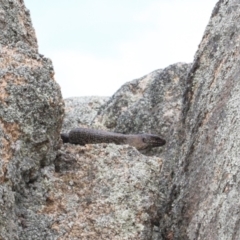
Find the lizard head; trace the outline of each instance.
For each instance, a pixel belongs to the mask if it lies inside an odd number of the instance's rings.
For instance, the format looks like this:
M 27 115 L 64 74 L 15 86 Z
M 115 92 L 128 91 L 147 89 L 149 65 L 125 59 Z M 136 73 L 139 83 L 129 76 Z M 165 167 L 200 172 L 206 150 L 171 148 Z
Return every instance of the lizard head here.
M 150 148 L 162 146 L 166 144 L 166 141 L 158 136 L 159 135 L 147 134 L 141 134 L 141 138 L 142 138 L 143 145 L 147 145 L 143 148 L 147 148 L 150 147 Z
M 139 150 L 144 150 L 142 149 L 157 147 L 165 145 L 166 141 L 158 136 L 159 135 L 147 134 L 138 134 L 133 136 L 135 137 L 133 138 L 132 139 L 130 145 L 134 146 Z

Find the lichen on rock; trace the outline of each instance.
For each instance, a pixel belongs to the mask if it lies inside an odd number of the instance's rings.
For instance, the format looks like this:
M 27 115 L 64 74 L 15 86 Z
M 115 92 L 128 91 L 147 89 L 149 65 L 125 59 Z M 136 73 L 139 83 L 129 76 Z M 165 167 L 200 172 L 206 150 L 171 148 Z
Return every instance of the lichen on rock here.
M 54 71 L 51 61 L 38 53 L 34 30 L 31 25 L 29 13 L 22 1 L 12 0 L 1 0 L 0 9 L 0 207 L 0 239 L 96 239 L 131 240 L 140 239 L 146 240 L 209 239 L 231 239 L 236 240 L 240 238 L 239 191 L 240 187 L 239 162 L 240 148 L 239 99 L 239 41 L 240 29 L 236 20 L 240 18 L 239 3 L 235 0 L 222 0 L 217 3 L 196 54 L 193 64 L 177 63 L 125 84 L 110 98 L 87 97 L 67 99 L 65 121 L 62 129 L 64 106 L 59 86 L 54 79 Z M 138 133 L 143 132 L 161 135 L 167 140 L 166 146 L 153 150 L 140 152 L 128 145 L 100 144 L 90 144 L 83 146 L 61 144 L 60 133 L 79 126 L 98 128 L 124 133 Z
M 91 127 L 91 124 L 97 113 L 102 106 L 109 98 L 110 97 L 96 97 L 93 96 L 89 97 L 73 97 L 65 99 L 64 98 L 65 106 L 65 115 L 62 128 L 62 132 L 68 133 L 71 129 L 79 127 L 83 127 L 87 128 Z
M 63 116 L 63 108 L 64 104 L 61 95 L 60 88 L 53 78 L 54 74 L 53 66 L 51 61 L 38 53 L 37 48 L 37 41 L 35 37 L 35 32 L 31 25 L 29 12 L 21 1 L 2 0 L 0 7 L 1 18 L 0 23 L 0 127 L 0 230 L 0 239 L 39 239 L 44 234 L 36 232 L 45 231 L 47 221 L 43 224 L 39 224 L 45 218 L 37 213 L 39 202 L 44 201 L 44 190 L 37 189 L 44 181 L 41 173 L 41 169 L 52 164 L 56 156 L 57 150 L 60 145 L 60 132 Z M 35 190 L 29 191 L 34 182 L 38 182 L 39 186 Z
M 57 231 L 60 237 L 62 236 L 66 239 L 121 239 L 150 239 L 153 227 L 157 222 L 157 210 L 161 202 L 162 196 L 158 193 L 159 179 L 162 167 L 162 159 L 155 157 L 146 157 L 139 153 L 136 149 L 126 146 L 119 146 L 112 144 L 102 144 L 88 145 L 85 147 L 66 144 L 61 149 L 55 163 L 56 171 L 54 185 L 53 189 L 49 192 L 50 204 L 43 208 L 42 212 L 53 216 L 55 222 L 52 227 Z M 67 223 L 71 222 L 71 226 Z

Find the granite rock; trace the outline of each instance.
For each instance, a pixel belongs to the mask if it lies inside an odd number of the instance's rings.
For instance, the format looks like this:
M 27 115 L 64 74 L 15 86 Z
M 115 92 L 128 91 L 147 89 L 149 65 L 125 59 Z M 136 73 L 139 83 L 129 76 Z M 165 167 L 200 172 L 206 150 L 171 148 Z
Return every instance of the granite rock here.
M 192 64 L 180 63 L 176 63 L 164 69 L 155 71 L 139 79 L 127 83 L 120 88 L 100 109 L 91 126 L 103 126 L 103 128 L 117 132 L 126 133 L 150 133 L 162 136 L 167 142 L 165 146 L 141 151 L 142 154 L 149 156 L 159 156 L 163 161 L 162 172 L 159 176 L 159 193 L 166 198 L 158 207 L 157 212 L 158 214 L 156 219 L 160 223 L 159 228 L 162 236 L 166 237 L 164 231 L 164 223 L 167 227 L 170 223 L 170 219 L 166 213 L 175 198 L 174 194 L 175 178 L 179 168 L 179 154 L 181 151 L 181 143 L 184 136 L 180 130 L 182 126 L 181 122 L 182 118 L 183 98 L 187 85 L 187 76 Z
M 143 240 L 152 239 L 154 229 L 158 229 L 157 211 L 163 197 L 158 190 L 162 166 L 162 160 L 158 157 L 150 157 L 144 156 L 135 149 L 126 145 L 120 146 L 113 144 L 98 144 L 82 146 L 76 146 L 69 144 L 65 144 L 61 149 L 55 162 L 56 170 L 54 184 L 53 188 L 48 193 L 48 204 L 42 209 L 41 213 L 52 216 L 54 220 L 52 227 L 58 235 L 59 239 L 110 239 L 114 240 L 133 239 L 141 239 Z
M 239 39 L 240 29 L 238 22 L 240 18 L 240 8 L 239 1 L 233 0 L 220 0 L 215 6 L 209 23 L 206 29 L 187 79 L 187 84 L 184 96 L 180 134 L 182 136 L 181 149 L 179 153 L 179 168 L 172 190 L 172 195 L 174 199 L 165 214 L 170 219 L 169 226 L 163 218 L 161 223 L 162 229 L 165 233 L 163 237 L 172 236 L 168 239 L 209 239 L 213 240 L 224 239 L 230 239 L 235 240 L 240 239 L 240 215 L 239 211 L 240 205 L 239 197 L 240 181 L 239 163 L 240 149 L 240 107 L 240 83 L 239 79 L 240 49 Z
M 178 133 L 178 129 L 181 118 L 181 113 L 183 98 L 183 94 L 186 88 L 186 76 L 191 64 L 181 63 L 176 63 L 162 70 L 157 70 L 139 79 L 127 83 L 122 86 L 100 109 L 91 126 L 104 126 L 102 127 L 116 132 L 125 133 L 148 133 L 160 135 L 167 140 L 167 145 L 163 148 L 159 148 L 152 150 L 144 151 L 145 154 L 155 155 L 157 154 L 160 156 L 163 150 L 169 154 L 172 151 L 176 152 L 176 140 Z
M 63 116 L 63 103 L 59 86 L 54 79 L 54 71 L 51 61 L 38 53 L 35 32 L 31 25 L 29 14 L 22 1 L 4 0 L 0 0 L 0 54 L 0 239 L 41 239 L 45 234 L 49 221 L 44 216 L 37 213 L 41 203 L 45 201 L 44 195 L 47 191 L 47 187 L 45 187 L 43 173 L 53 162 L 56 157 L 57 150 L 60 146 L 60 133 Z
M 64 99 L 65 105 L 65 115 L 62 127 L 62 132 L 69 132 L 71 129 L 79 127 L 90 127 L 92 122 L 96 115 L 99 110 L 109 98 L 110 97 L 102 97 L 92 96 L 90 97 L 75 97 Z
M 103 144 L 80 146 L 65 144 L 61 146 L 60 135 L 64 105 L 58 85 L 53 79 L 54 71 L 50 60 L 37 53 L 37 43 L 28 12 L 20 0 L 0 0 L 0 45 L 0 146 L 0 239 L 133 239 L 160 240 L 231 239 L 236 240 L 240 238 L 239 190 L 240 186 L 239 162 L 240 150 L 239 98 L 240 30 L 238 22 L 240 18 L 240 6 L 237 0 L 221 0 L 216 4 L 194 60 L 193 64 L 178 63 L 161 70 L 157 70 L 141 78 L 127 83 L 109 99 L 105 98 L 83 98 L 66 100 L 66 114 L 63 131 L 68 131 L 71 127 L 87 126 L 125 133 L 137 133 L 142 132 L 158 134 L 167 139 L 167 145 L 161 148 L 139 152 L 132 147 L 125 145 Z
M 149 184 L 146 184 L 143 176 L 139 177 L 137 185 L 145 186 L 144 188 L 136 189 L 134 188 L 131 192 L 133 196 L 125 198 L 119 205 L 119 201 L 112 202 L 107 213 L 96 210 L 99 206 L 94 201 L 93 206 L 86 206 L 82 202 L 83 211 L 91 212 L 92 219 L 104 218 L 107 223 L 102 234 L 97 227 L 95 221 L 91 222 L 85 222 L 82 216 L 69 220 L 74 223 L 74 233 L 70 228 L 61 231 L 63 224 L 54 224 L 54 225 L 61 237 L 64 233 L 69 239 L 77 239 L 78 234 L 83 237 L 91 239 L 97 238 L 104 239 L 159 239 L 161 230 L 159 223 L 161 215 L 168 203 L 168 199 L 173 182 L 174 172 L 177 168 L 177 163 L 175 153 L 179 151 L 178 144 L 178 129 L 181 118 L 181 113 L 183 98 L 183 94 L 186 87 L 186 77 L 191 64 L 178 63 L 170 66 L 162 70 L 157 70 L 141 78 L 129 82 L 125 84 L 109 99 L 95 98 L 93 101 L 99 103 L 101 100 L 102 105 L 98 104 L 92 104 L 93 98 L 70 98 L 65 100 L 66 110 L 65 120 L 66 125 L 65 129 L 70 129 L 78 126 L 104 129 L 110 131 L 115 131 L 125 133 L 139 133 L 143 132 L 157 134 L 166 136 L 168 142 L 166 146 L 157 148 L 153 150 L 141 151 L 144 155 L 137 153 L 137 150 L 131 147 L 121 146 L 119 151 L 119 146 L 109 145 L 105 144 L 101 145 L 87 145 L 86 149 L 82 147 L 78 147 L 68 144 L 59 150 L 59 157 L 55 163 L 56 167 L 59 172 L 57 182 L 65 182 L 62 180 L 63 176 L 70 174 L 75 181 L 78 175 L 79 181 L 85 182 L 80 177 L 85 175 L 79 172 L 77 165 L 85 166 L 84 160 L 92 165 L 92 176 L 99 175 L 98 168 L 108 155 L 108 164 L 104 165 L 105 172 L 110 174 L 105 176 L 105 182 L 109 182 L 108 186 L 111 190 L 109 194 L 119 196 L 128 192 L 125 186 L 126 182 L 114 173 L 117 172 L 124 172 L 125 167 L 129 168 L 128 163 L 130 159 L 134 170 L 129 170 L 132 172 L 136 171 L 140 173 L 144 171 L 138 162 L 144 163 L 145 161 L 156 162 L 152 169 L 153 175 L 149 175 Z M 117 224 L 119 220 L 114 209 L 119 209 L 120 205 L 122 210 L 126 208 L 130 211 L 133 218 L 125 220 L 121 219 L 122 225 Z M 143 228 L 139 228 L 132 222 L 136 215 L 132 213 L 139 212 L 136 208 L 142 209 L 141 213 L 137 214 L 148 216 L 148 220 L 138 219 L 138 225 L 140 224 Z M 56 211 L 59 202 L 55 197 L 59 193 L 60 185 L 57 183 L 55 190 L 52 194 L 52 202 Z M 104 196 L 97 191 L 99 200 L 95 195 L 97 193 L 91 190 L 87 195 L 89 199 L 93 198 L 97 201 L 103 202 Z M 99 184 L 93 189 L 99 189 L 103 188 L 101 181 L 95 177 L 90 182 L 95 182 Z M 111 158 L 112 155 L 123 164 L 123 168 L 118 166 L 116 171 L 115 161 Z M 130 197 L 138 196 L 139 204 L 131 204 Z M 153 197 L 152 201 L 147 203 L 141 200 L 142 195 L 149 199 Z M 72 207 L 71 211 L 79 213 L 78 206 L 71 204 Z M 60 216 L 52 210 L 51 210 L 57 223 Z M 158 167 L 156 159 L 153 155 L 160 157 L 161 163 Z M 86 223 L 81 227 L 77 227 L 75 222 L 84 222 Z M 91 154 L 92 161 L 88 160 L 89 156 L 89 148 L 95 152 Z M 69 212 L 65 217 L 64 223 L 73 214 Z M 84 228 L 91 229 L 89 232 L 84 232 Z M 154 211 L 149 212 L 154 204 Z M 133 184 L 131 181 L 127 180 L 127 184 Z M 61 205 L 66 206 L 67 200 Z M 88 192 L 91 183 L 88 183 Z M 117 182 L 122 183 L 116 187 Z M 146 205 L 141 206 L 141 201 Z M 74 193 L 78 190 L 75 187 Z M 108 207 L 104 204 L 104 209 Z M 96 211 L 90 209 L 93 207 Z M 69 194 L 67 194 L 69 201 Z

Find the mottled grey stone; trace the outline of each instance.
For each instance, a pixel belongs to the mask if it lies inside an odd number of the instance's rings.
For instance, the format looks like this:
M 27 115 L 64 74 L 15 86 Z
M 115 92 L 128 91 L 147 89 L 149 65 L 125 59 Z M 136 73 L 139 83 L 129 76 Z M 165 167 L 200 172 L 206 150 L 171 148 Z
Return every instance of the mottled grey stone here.
M 0 14 L 0 41 L 1 45 L 6 46 L 11 46 L 9 45 L 15 46 L 15 44 L 20 42 L 25 43 L 33 48 L 37 52 L 37 40 L 35 36 L 35 32 L 32 26 L 29 10 L 25 8 L 22 0 L 0 0 L 0 7 L 1 5 Z M 29 52 L 33 52 L 32 48 Z
M 102 128 L 106 128 L 110 130 L 115 130 L 118 123 L 120 117 L 123 115 L 131 108 L 135 109 L 139 103 L 141 108 L 141 102 L 146 100 L 146 95 L 151 84 L 159 75 L 163 71 L 159 69 L 152 72 L 138 79 L 125 83 L 99 110 L 98 114 L 91 125 L 97 126 L 101 126 Z M 125 132 L 129 132 L 128 128 Z M 126 119 L 129 121 L 131 119 Z
M 49 203 L 43 208 L 42 213 L 53 216 L 54 220 L 52 228 L 56 230 L 60 239 L 87 239 L 91 240 L 100 239 L 110 239 L 114 240 L 131 239 L 148 240 L 152 239 L 153 231 L 155 235 L 158 228 L 153 226 L 158 224 L 157 217 L 157 210 L 162 201 L 162 197 L 158 190 L 162 168 L 162 162 L 161 158 L 144 156 L 135 149 L 126 145 L 102 144 L 87 145 L 85 147 L 77 145 L 65 144 L 61 149 L 55 162 L 56 170 L 54 186 L 49 193 Z
M 38 53 L 34 29 L 32 28 L 28 10 L 25 7 L 22 1 L 0 0 L 0 239 L 49 239 L 53 231 L 48 227 L 51 219 L 38 213 L 40 206 L 46 202 L 46 194 L 48 191 L 48 187 L 45 182 L 48 176 L 42 170 L 52 166 L 61 142 L 59 137 L 63 116 L 63 103 L 59 86 L 54 79 L 54 71 L 51 61 Z
M 191 65 L 183 63 L 176 63 L 162 70 L 157 70 L 139 79 L 127 83 L 120 88 L 100 110 L 94 120 L 92 125 L 102 125 L 110 130 L 122 133 L 150 133 L 160 135 L 167 140 L 167 144 L 164 148 L 164 151 L 170 152 L 172 149 L 167 147 L 175 145 L 176 140 L 177 124 L 180 120 L 182 106 L 183 96 L 186 86 L 186 78 L 188 70 Z M 162 153 L 162 147 L 157 150 L 153 150 L 152 154 Z
M 160 156 L 163 160 L 163 170 L 161 175 L 159 175 L 159 192 L 166 198 L 157 209 L 158 213 L 157 221 L 163 223 L 168 227 L 168 219 L 166 213 L 169 209 L 169 206 L 174 198 L 174 191 L 175 177 L 178 171 L 179 165 L 179 153 L 181 152 L 180 143 L 182 142 L 181 127 L 181 123 L 183 103 L 183 96 L 187 85 L 186 80 L 191 64 L 177 63 L 170 66 L 162 70 L 155 71 L 141 78 L 128 83 L 119 89 L 100 110 L 92 123 L 104 127 L 117 132 L 126 133 L 143 133 L 141 132 L 156 134 L 162 136 L 167 142 L 165 146 L 148 150 L 140 151 L 144 154 L 150 156 Z M 163 225 L 159 225 L 160 233 L 153 235 L 162 236 Z M 136 98 L 136 91 L 138 93 Z
M 233 0 L 222 0 L 217 3 L 203 37 L 187 79 L 187 86 L 184 96 L 181 125 L 178 130 L 182 140 L 180 143 L 181 150 L 178 154 L 178 168 L 172 189 L 171 197 L 168 206 L 162 216 L 160 224 L 164 240 L 171 235 L 171 239 L 188 239 L 192 240 L 199 239 L 223 240 L 227 239 L 235 240 L 240 239 L 240 203 L 239 199 L 240 179 L 240 163 L 239 159 L 240 153 L 240 107 L 240 83 L 239 79 L 240 73 L 240 46 L 239 42 L 240 28 L 238 22 L 240 18 L 240 8 L 239 1 Z
M 104 97 L 93 96 L 89 97 L 75 97 L 64 99 L 65 105 L 65 115 L 62 128 L 62 132 L 68 133 L 71 129 L 79 127 L 88 127 L 90 126 L 92 121 L 101 107 L 109 98 L 110 97 Z
M 59 87 L 53 79 L 54 71 L 50 60 L 37 53 L 37 43 L 27 10 L 20 0 L 0 0 L 0 162 L 0 239 L 107 239 L 120 240 L 124 239 L 163 240 L 227 239 L 236 240 L 240 239 L 239 191 L 240 187 L 239 159 L 240 153 L 240 109 L 240 84 L 239 80 L 240 50 L 239 40 L 240 32 L 240 6 L 238 0 L 220 0 L 215 7 L 194 60 L 193 64 L 178 63 L 161 70 L 157 70 L 139 79 L 127 83 L 109 99 L 103 98 L 83 98 L 66 100 L 66 115 L 63 131 L 80 126 L 88 126 L 125 133 L 138 133 L 143 132 L 157 134 L 167 139 L 167 145 L 156 150 L 139 152 L 128 145 L 100 144 L 81 146 L 66 144 L 60 148 L 60 133 L 63 115 L 63 103 Z

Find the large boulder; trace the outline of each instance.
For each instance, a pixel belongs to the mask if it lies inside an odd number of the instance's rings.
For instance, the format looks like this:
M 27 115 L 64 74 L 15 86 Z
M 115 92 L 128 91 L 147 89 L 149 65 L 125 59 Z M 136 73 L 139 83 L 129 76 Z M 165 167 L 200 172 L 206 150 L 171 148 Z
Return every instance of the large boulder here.
M 52 214 L 56 223 L 52 225 L 59 235 L 74 239 L 79 236 L 94 240 L 101 234 L 103 239 L 159 239 L 161 231 L 159 224 L 161 214 L 168 202 L 169 193 L 171 189 L 174 175 L 172 172 L 176 171 L 177 163 L 174 153 L 179 152 L 178 130 L 180 119 L 184 92 L 186 88 L 186 77 L 190 64 L 178 63 L 161 70 L 157 70 L 141 78 L 129 82 L 123 85 L 109 100 L 100 98 L 70 98 L 65 100 L 66 111 L 63 132 L 79 126 L 97 128 L 125 133 L 136 133 L 143 132 L 164 135 L 169 143 L 163 148 L 158 148 L 154 150 L 142 151 L 142 155 L 133 148 L 128 146 L 101 145 L 88 145 L 84 147 L 78 147 L 68 144 L 59 150 L 59 155 L 55 162 L 56 170 L 54 191 L 50 192 L 50 204 L 43 209 L 44 213 Z M 72 222 L 71 227 L 64 228 L 67 222 Z M 161 158 L 146 156 L 144 155 L 157 155 Z M 128 177 L 125 173 L 127 168 L 130 174 Z M 88 202 L 83 200 L 83 196 L 87 196 Z M 73 214 L 77 212 L 77 216 L 73 218 Z M 64 220 L 60 220 L 64 213 Z M 81 213 L 79 209 L 87 215 Z
M 159 207 L 159 215 L 161 239 L 240 239 L 240 221 L 238 191 L 240 187 L 239 161 L 240 151 L 240 138 L 238 133 L 240 129 L 239 118 L 239 107 L 240 103 L 239 92 L 240 87 L 239 77 L 240 47 L 239 42 L 240 28 L 237 21 L 240 17 L 239 2 L 234 0 L 225 1 L 221 0 L 216 4 L 191 68 L 187 74 L 182 78 L 183 87 L 177 86 L 180 91 L 179 103 L 175 101 L 172 108 L 165 108 L 164 104 L 160 108 L 155 107 L 165 102 L 169 107 L 168 99 L 172 97 L 172 92 L 166 91 L 164 95 L 159 92 L 159 88 L 163 93 L 165 89 L 155 84 L 149 92 L 157 102 L 153 105 L 154 101 L 147 101 L 146 97 L 148 90 L 144 90 L 143 99 L 128 104 L 126 94 L 115 94 L 105 106 L 96 118 L 96 121 L 116 131 L 123 132 L 149 131 L 166 136 L 168 143 L 164 149 L 164 153 L 153 151 L 163 158 L 163 173 L 170 182 L 161 181 L 160 188 L 166 195 L 166 201 Z M 114 119 L 114 111 L 119 113 Z
M 181 117 L 181 112 L 183 100 L 183 94 L 186 88 L 186 77 L 191 64 L 181 63 L 176 63 L 164 69 L 155 71 L 141 78 L 134 80 L 123 85 L 100 109 L 91 126 L 104 126 L 102 127 L 116 132 L 125 133 L 148 133 L 160 135 L 168 141 L 164 148 L 159 148 L 151 150 L 143 151 L 143 154 L 163 156 L 171 161 L 170 158 L 175 162 L 174 156 L 176 152 L 179 152 L 178 145 L 178 134 L 179 124 Z
M 143 155 L 132 147 L 126 146 L 119 146 L 112 144 L 99 144 L 83 146 L 76 146 L 69 144 L 65 144 L 61 149 L 55 162 L 56 172 L 54 175 L 54 186 L 48 194 L 48 201 L 40 213 L 53 217 L 54 221 L 52 227 L 56 232 L 60 239 L 110 239 L 114 240 L 131 239 L 147 240 L 153 239 L 157 239 L 159 233 L 158 224 L 158 209 L 163 199 L 159 191 L 160 178 L 159 177 L 162 173 L 162 160 L 158 157 L 148 157 Z
M 45 183 L 47 174 L 43 173 L 53 162 L 56 157 L 57 150 L 60 146 L 60 133 L 63 115 L 63 103 L 59 86 L 54 79 L 54 71 L 51 61 L 38 53 L 35 32 L 31 25 L 29 14 L 22 1 L 4 0 L 0 0 L 0 12 L 1 16 L 0 25 L 0 239 L 40 239 L 47 232 L 48 220 L 42 215 L 38 213 L 39 208 L 45 200 L 45 195 L 48 190 Z
M 163 239 L 203 239 L 220 240 L 231 239 L 235 240 L 240 239 L 240 215 L 239 211 L 240 205 L 239 197 L 240 181 L 240 134 L 240 83 L 239 79 L 240 69 L 240 44 L 239 40 L 240 32 L 240 8 L 239 1 L 233 0 L 220 0 L 215 6 L 210 20 L 196 54 L 195 59 L 187 79 L 187 86 L 184 96 L 181 127 L 178 132 L 182 140 L 178 160 L 178 171 L 173 185 L 169 203 L 162 215 L 160 226 L 161 226 Z

